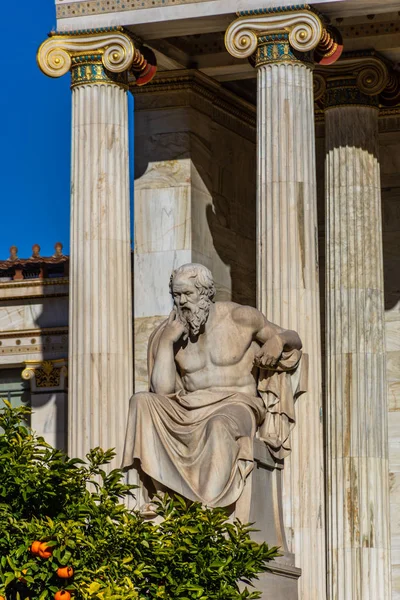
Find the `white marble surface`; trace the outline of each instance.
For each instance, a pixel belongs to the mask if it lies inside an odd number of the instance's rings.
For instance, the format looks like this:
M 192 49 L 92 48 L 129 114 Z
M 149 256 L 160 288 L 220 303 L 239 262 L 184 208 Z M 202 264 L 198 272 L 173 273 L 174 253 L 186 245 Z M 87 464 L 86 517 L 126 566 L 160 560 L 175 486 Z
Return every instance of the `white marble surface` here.
M 1 306 L 9 299 L 18 299 L 18 301 L 28 298 L 42 298 L 48 296 L 55 296 L 59 297 L 68 295 L 68 279 L 66 278 L 47 280 L 46 282 L 42 279 L 15 281 L 11 281 L 0 283 L 0 292 Z
M 137 253 L 134 258 L 134 312 L 135 318 L 151 317 L 153 316 L 168 315 L 172 306 L 172 301 L 168 293 L 165 292 L 165 285 L 168 290 L 169 281 L 172 270 L 180 265 L 188 262 L 191 258 L 191 252 L 188 248 L 187 250 L 177 251 L 174 250 L 141 255 Z
M 258 308 L 272 321 L 299 332 L 304 350 L 310 357 L 308 392 L 299 398 L 296 409 L 297 423 L 292 435 L 292 454 L 285 460 L 284 479 L 284 518 L 289 548 L 295 554 L 297 566 L 301 567 L 302 575 L 299 581 L 299 598 L 306 600 L 324 600 L 326 591 L 324 508 L 323 445 L 319 299 L 317 242 L 317 224 L 312 71 L 302 64 L 271 64 L 258 68 L 258 257 L 257 284 Z
M 48 327 L 66 326 L 68 322 L 68 297 L 55 299 L 49 298 L 19 300 L 8 300 L 0 303 L 0 332 L 17 330 L 18 331 L 29 329 L 38 329 Z
M 338 107 L 326 111 L 326 312 L 327 436 L 328 495 L 327 499 L 329 588 L 331 597 L 339 600 L 391 598 L 388 453 L 385 335 L 383 289 L 381 190 L 378 156 L 378 114 L 375 109 L 364 107 Z
M 68 397 L 66 392 L 48 392 L 42 393 L 32 394 L 31 399 L 32 412 L 31 421 L 31 428 L 40 436 L 44 437 L 45 441 L 56 448 L 66 450 L 67 444 L 67 407 Z
M 129 398 L 133 389 L 132 358 L 132 319 L 129 180 L 128 155 L 128 122 L 126 92 L 115 84 L 79 86 L 73 89 L 71 220 L 69 367 L 70 379 L 68 421 L 68 450 L 71 455 L 83 457 L 93 447 L 116 448 L 117 456 L 112 465 L 119 466 L 123 442 L 121 433 L 124 429 Z

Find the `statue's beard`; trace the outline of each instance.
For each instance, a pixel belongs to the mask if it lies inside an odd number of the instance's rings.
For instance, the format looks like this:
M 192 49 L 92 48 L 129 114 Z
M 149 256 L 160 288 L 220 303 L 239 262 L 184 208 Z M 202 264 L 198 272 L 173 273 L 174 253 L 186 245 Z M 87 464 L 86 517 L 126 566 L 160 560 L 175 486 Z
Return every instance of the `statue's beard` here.
M 201 328 L 207 321 L 210 309 L 210 300 L 207 298 L 202 298 L 197 304 L 190 308 L 186 306 L 186 307 L 178 307 L 179 316 L 185 327 L 185 332 L 184 337 L 186 340 L 189 334 L 196 336 L 200 333 Z

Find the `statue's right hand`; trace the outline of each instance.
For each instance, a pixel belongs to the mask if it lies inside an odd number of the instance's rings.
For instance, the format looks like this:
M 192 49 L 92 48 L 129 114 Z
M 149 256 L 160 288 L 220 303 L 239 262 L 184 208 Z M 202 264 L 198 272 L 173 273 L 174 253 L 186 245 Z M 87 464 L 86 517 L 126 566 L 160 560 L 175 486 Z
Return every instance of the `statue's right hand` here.
M 171 312 L 169 316 L 167 324 L 163 332 L 162 337 L 173 343 L 177 342 L 187 330 L 183 322 L 179 318 L 177 314 L 175 307 Z

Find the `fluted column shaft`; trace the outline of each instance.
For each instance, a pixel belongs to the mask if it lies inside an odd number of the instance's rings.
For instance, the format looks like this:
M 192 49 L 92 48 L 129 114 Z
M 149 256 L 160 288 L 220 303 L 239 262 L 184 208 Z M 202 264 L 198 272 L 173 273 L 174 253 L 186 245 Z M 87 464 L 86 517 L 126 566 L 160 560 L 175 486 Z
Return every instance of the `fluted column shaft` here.
M 328 554 L 329 587 L 331 600 L 390 600 L 390 557 L 386 390 L 380 175 L 378 157 L 378 110 L 375 106 L 347 105 L 343 103 L 338 106 L 333 105 L 326 112 L 326 285 L 327 456 Z M 369 104 L 373 103 L 357 91 L 353 81 L 351 97 Z M 344 96 L 344 89 L 335 91 L 335 100 Z
M 309 374 L 307 394 L 299 399 L 296 409 L 296 425 L 292 433 L 292 454 L 285 460 L 284 479 L 284 517 L 289 547 L 296 556 L 296 564 L 303 569 L 299 584 L 299 599 L 320 600 L 325 597 L 325 568 L 323 449 L 320 337 L 320 316 L 318 274 L 316 188 L 312 69 L 299 61 L 291 63 L 276 63 L 263 65 L 258 68 L 258 208 L 257 231 L 258 307 L 271 321 L 299 332 L 304 350 L 309 355 Z
M 87 83 L 73 88 L 72 95 L 73 116 L 72 129 L 71 224 L 69 367 L 70 371 L 69 410 L 69 454 L 82 457 L 91 447 L 100 446 L 105 449 L 115 446 L 118 456 L 114 464 L 119 465 L 122 448 L 127 406 L 133 387 L 132 358 L 132 325 L 130 219 L 128 146 L 127 91 L 111 81 L 107 83 Z
M 244 11 L 229 27 L 225 36 L 226 47 L 233 56 L 244 58 L 252 55 L 258 72 L 258 110 L 257 271 L 257 306 L 269 319 L 283 327 L 297 330 L 303 342 L 303 349 L 309 360 L 308 392 L 300 398 L 296 407 L 296 424 L 292 433 L 292 453 L 285 458 L 284 471 L 283 509 L 288 546 L 302 572 L 299 582 L 299 599 L 304 600 L 324 600 L 326 596 L 326 556 L 324 522 L 324 476 L 320 320 L 318 264 L 313 77 L 314 51 L 328 63 L 337 59 L 341 52 L 336 35 L 324 29 L 324 21 L 307 5 L 295 7 L 280 7 Z

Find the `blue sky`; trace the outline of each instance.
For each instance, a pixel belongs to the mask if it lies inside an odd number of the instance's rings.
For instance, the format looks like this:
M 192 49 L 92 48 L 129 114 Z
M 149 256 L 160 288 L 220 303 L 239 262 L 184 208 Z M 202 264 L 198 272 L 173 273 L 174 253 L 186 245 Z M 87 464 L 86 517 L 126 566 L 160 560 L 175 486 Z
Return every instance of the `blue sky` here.
M 0 103 L 2 118 L 2 142 L 0 146 L 0 156 L 2 191 L 1 214 L 0 259 L 8 258 L 10 245 L 18 246 L 20 257 L 30 257 L 33 243 L 41 245 L 41 255 L 52 255 L 55 241 L 61 241 L 67 253 L 69 249 L 69 195 L 71 99 L 68 75 L 58 79 L 50 79 L 42 74 L 36 64 L 36 50 L 56 23 L 54 6 L 52 0 L 36 0 L 35 2 L 9 3 L 7 10 L 8 27 L 2 32 L 6 37 L 3 47 L 6 53 L 3 59 L 4 65 L 11 56 L 12 62 L 3 71 L 3 85 Z
M 25 258 L 31 256 L 32 244 L 39 243 L 43 257 L 53 255 L 55 242 L 60 241 L 64 244 L 64 253 L 69 254 L 69 216 L 71 121 L 71 96 L 69 74 L 57 79 L 50 78 L 41 73 L 36 63 L 36 52 L 41 42 L 46 39 L 48 32 L 56 28 L 55 6 L 52 0 L 36 0 L 22 3 L 10 2 L 7 9 L 7 19 L 9 28 L 4 30 L 3 84 L 0 102 L 2 121 L 2 131 L 0 148 L 1 198 L 1 210 L 0 261 L 8 258 L 10 245 L 18 246 L 18 257 Z M 133 119 L 130 119 L 130 140 L 133 138 Z M 129 93 L 129 109 L 133 112 L 133 99 Z M 10 56 L 13 63 L 7 65 Z

